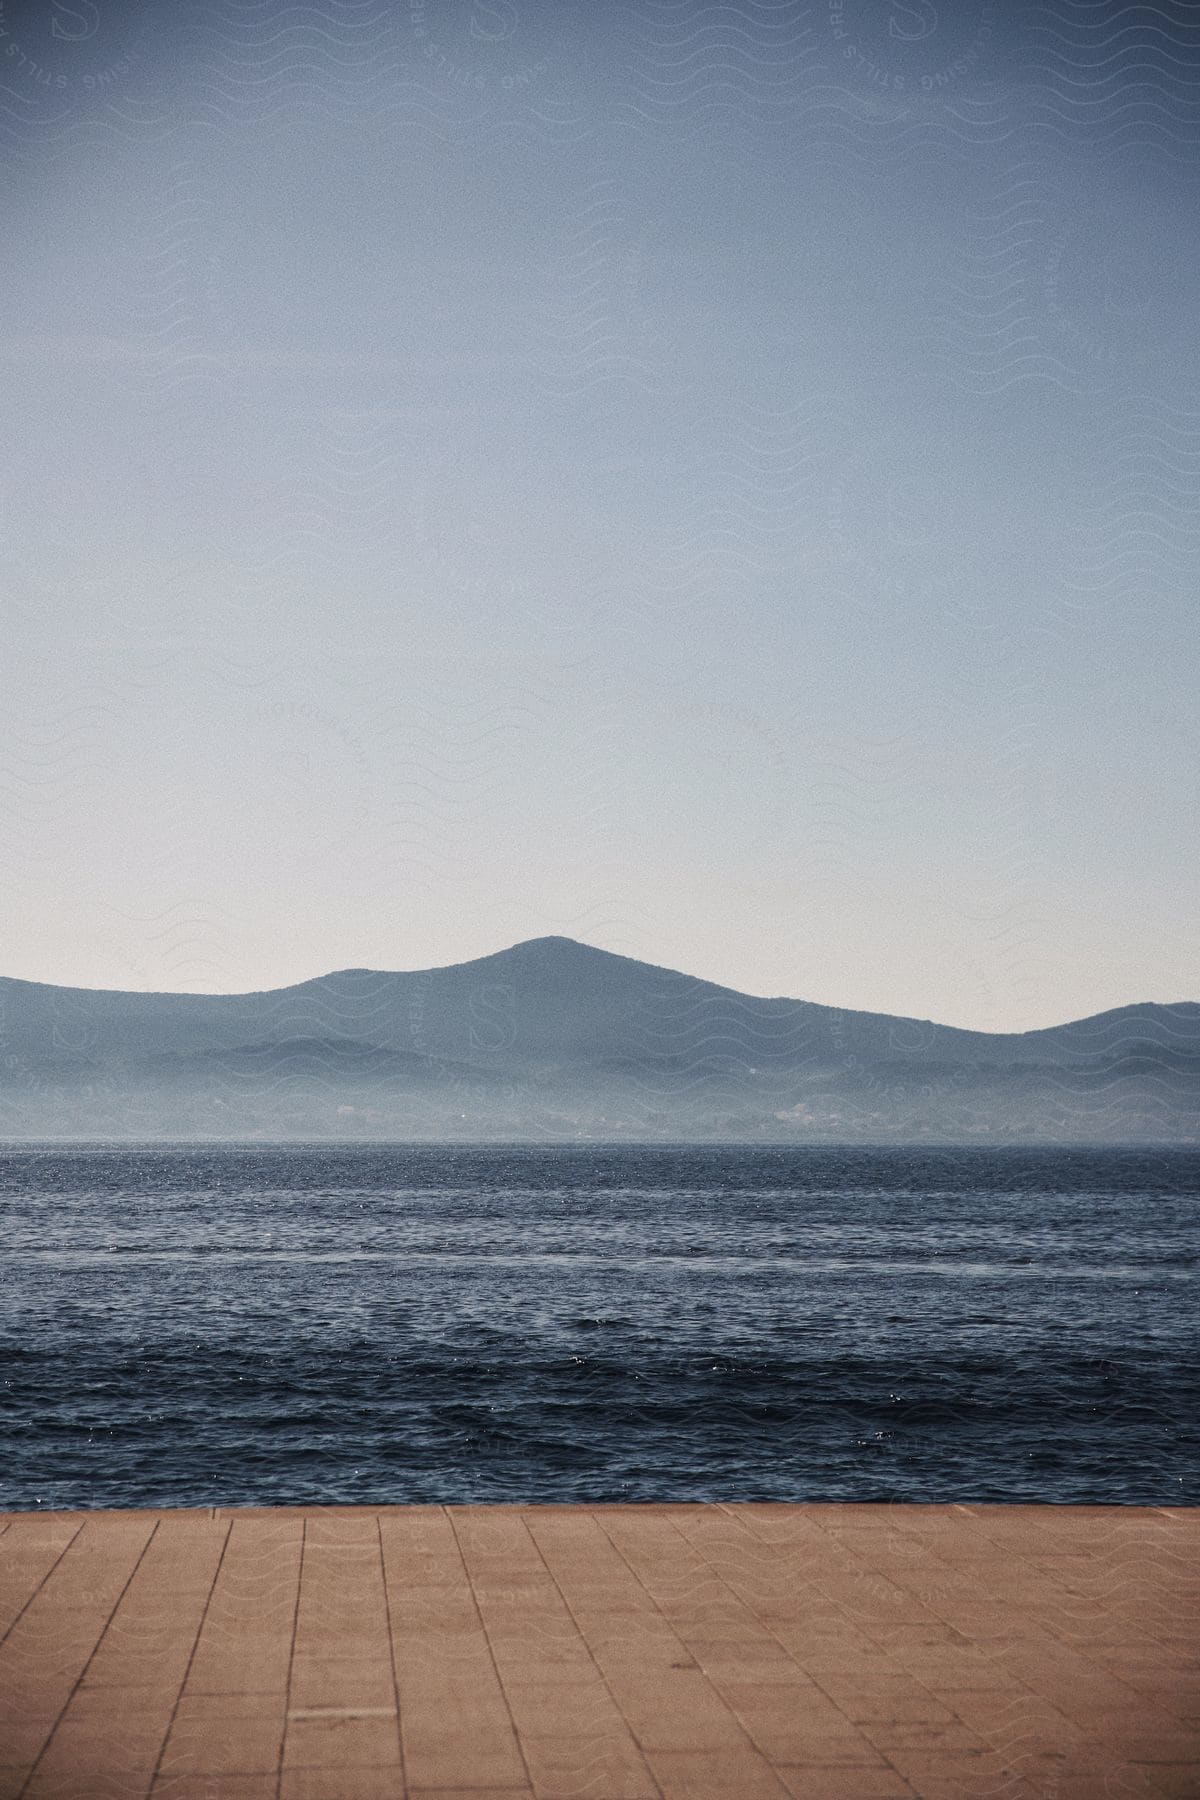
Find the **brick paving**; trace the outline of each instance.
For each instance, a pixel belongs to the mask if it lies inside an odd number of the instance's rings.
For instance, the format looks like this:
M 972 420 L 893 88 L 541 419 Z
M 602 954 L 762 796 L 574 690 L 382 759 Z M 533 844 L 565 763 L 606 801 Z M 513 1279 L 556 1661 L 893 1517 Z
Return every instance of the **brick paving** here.
M 1200 1796 L 1200 1510 L 1001 1506 L 698 1505 L 689 1506 L 312 1508 L 0 1515 L 0 1800 L 547 1800 L 1149 1800 Z

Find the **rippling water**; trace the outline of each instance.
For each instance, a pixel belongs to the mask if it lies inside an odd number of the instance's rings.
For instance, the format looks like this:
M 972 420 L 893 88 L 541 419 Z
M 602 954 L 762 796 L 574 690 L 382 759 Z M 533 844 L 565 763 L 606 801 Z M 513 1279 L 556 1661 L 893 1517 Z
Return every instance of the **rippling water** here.
M 328 1147 L 134 1149 L 115 1147 L 0 1151 L 0 1507 L 53 1507 L 340 1501 L 701 1499 L 1040 1500 L 1175 1504 L 1200 1502 L 1200 1319 L 1196 1278 L 1200 1153 L 1127 1151 Z

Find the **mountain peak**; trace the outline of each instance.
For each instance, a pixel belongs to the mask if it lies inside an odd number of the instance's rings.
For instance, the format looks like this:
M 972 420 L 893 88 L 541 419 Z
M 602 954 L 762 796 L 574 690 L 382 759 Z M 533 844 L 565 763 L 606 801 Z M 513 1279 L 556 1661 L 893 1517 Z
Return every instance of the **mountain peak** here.
M 759 998 L 557 934 L 546 934 L 461 964 L 408 971 L 348 969 L 274 991 L 214 996 L 71 990 L 29 983 L 3 986 L 4 1057 L 0 1059 L 0 1133 L 9 1137 L 215 1134 L 268 1128 L 298 1137 L 339 1134 L 360 1108 L 377 1135 L 737 1137 L 852 1141 L 1004 1138 L 1195 1142 L 1200 1088 L 1200 1007 L 1137 1006 L 1038 1033 L 989 1035 L 784 999 Z
M 585 956 L 606 956 L 616 954 L 562 935 L 551 934 L 520 941 L 501 954 L 559 955 L 570 954 Z

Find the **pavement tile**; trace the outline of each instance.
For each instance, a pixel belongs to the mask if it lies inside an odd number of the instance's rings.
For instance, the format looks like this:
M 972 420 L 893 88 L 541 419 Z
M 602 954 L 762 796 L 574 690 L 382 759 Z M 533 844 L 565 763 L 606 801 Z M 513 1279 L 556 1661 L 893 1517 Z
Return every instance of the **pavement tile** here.
M 409 1800 L 534 1800 L 532 1787 L 526 1784 L 521 1786 L 503 1787 L 472 1788 L 454 1787 L 410 1787 L 408 1791 Z
M 770 1734 L 764 1732 L 758 1740 L 759 1746 L 774 1764 L 781 1765 L 793 1764 L 823 1770 L 830 1768 L 886 1768 L 886 1760 L 872 1744 L 861 1735 L 828 1733 L 807 1734 L 801 1727 L 790 1731 Z
M 148 1800 L 152 1776 L 150 1772 L 123 1771 L 118 1769 L 104 1769 L 97 1772 L 82 1770 L 64 1771 L 44 1777 L 36 1788 L 31 1785 L 24 1793 L 36 1794 L 39 1800 Z
M 960 1652 L 949 1651 L 927 1654 L 918 1651 L 900 1658 L 910 1676 L 931 1690 L 940 1691 L 944 1689 L 963 1691 L 974 1689 L 989 1692 L 1006 1689 L 1019 1694 L 1024 1685 L 1019 1675 L 998 1659 L 964 1650 Z
M 866 1676 L 890 1676 L 902 1672 L 902 1665 L 889 1654 L 877 1648 L 861 1633 L 815 1634 L 806 1627 L 785 1623 L 774 1625 L 772 1634 L 781 1642 L 801 1667 L 817 1676 L 822 1672 L 850 1671 Z
M 184 1692 L 190 1696 L 236 1694 L 248 1691 L 284 1693 L 287 1689 L 291 1659 L 291 1641 L 279 1632 L 263 1635 L 248 1627 L 242 1632 L 228 1629 L 207 1635 L 202 1652 L 198 1649 L 185 1679 Z
M 698 1661 L 687 1646 L 676 1640 L 644 1638 L 632 1641 L 603 1640 L 595 1645 L 595 1664 L 605 1680 L 615 1687 L 660 1687 L 664 1682 L 677 1681 L 681 1673 L 705 1678 Z
M 60 1716 L 60 1712 L 44 1713 L 27 1711 L 23 1705 L 3 1705 L 4 1697 L 0 1695 L 0 1755 L 4 1760 L 1 1767 L 28 1766 L 34 1763 L 49 1739 Z
M 103 1714 L 63 1719 L 57 1726 L 34 1771 L 27 1790 L 31 1800 L 39 1800 L 70 1776 L 76 1781 L 103 1771 L 130 1777 L 143 1776 L 148 1787 L 171 1722 L 171 1710 L 168 1704 L 157 1712 Z
M 502 1679 L 509 1674 L 528 1674 L 539 1679 L 567 1684 L 577 1680 L 585 1673 L 596 1673 L 595 1649 L 578 1633 L 562 1639 L 552 1632 L 513 1630 L 489 1632 L 487 1638 L 476 1640 L 472 1650 L 475 1656 L 487 1657 L 489 1649 Z
M 658 1790 L 643 1757 L 626 1733 L 598 1734 L 582 1737 L 571 1735 L 521 1735 L 521 1746 L 537 1800 L 592 1800 L 592 1796 L 604 1796 L 604 1800 L 658 1800 Z
M 527 1779 L 503 1693 L 493 1674 L 487 1684 L 436 1668 L 425 1670 L 417 1668 L 403 1674 L 400 1684 L 400 1729 L 406 1775 L 413 1786 L 517 1786 Z
M 767 1637 L 738 1641 L 697 1637 L 689 1638 L 687 1646 L 697 1664 L 717 1686 L 724 1680 L 752 1679 L 763 1684 L 811 1687 L 816 1684 L 783 1645 Z
M 732 1800 L 785 1800 L 790 1792 L 766 1758 L 750 1749 L 740 1752 L 647 1752 L 647 1761 L 664 1800 Z
M 64 1705 L 98 1644 L 110 1617 L 153 1534 L 156 1521 L 142 1514 L 124 1519 L 93 1515 L 85 1521 L 0 1643 L 0 1694 L 35 1698 L 39 1711 L 50 1712 Z M 8 1746 L 5 1751 L 15 1761 L 23 1759 Z
M 286 1708 L 283 1697 L 272 1690 L 245 1689 L 237 1692 L 212 1694 L 193 1694 L 185 1692 L 179 1699 L 176 1711 L 176 1722 L 218 1720 L 242 1720 L 257 1721 L 265 1718 L 282 1722 Z
M 183 1696 L 164 1747 L 160 1769 L 162 1775 L 266 1774 L 278 1770 L 284 1723 L 282 1704 L 277 1696 Z
M 1148 1774 L 1134 1766 L 1108 1762 L 1105 1766 L 1088 1769 L 1036 1768 L 1024 1763 L 1017 1772 L 1039 1796 L 1039 1800 L 1161 1800 L 1162 1790 L 1153 1783 Z
M 745 1743 L 745 1733 L 722 1695 L 699 1669 L 655 1669 L 641 1680 L 627 1671 L 606 1671 L 611 1693 L 630 1729 L 644 1749 L 687 1751 L 737 1749 Z
M 757 1643 L 767 1641 L 782 1642 L 782 1636 L 751 1613 L 743 1612 L 738 1614 L 728 1613 L 719 1618 L 692 1623 L 685 1620 L 675 1621 L 667 1628 L 684 1642 L 695 1640 L 710 1643 Z M 648 1625 L 657 1621 L 661 1626 L 667 1623 L 655 1611 L 647 1620 Z
M 895 1760 L 894 1752 L 916 1746 L 933 1754 L 980 1754 L 994 1751 L 994 1746 L 980 1734 L 957 1722 L 930 1724 L 921 1722 L 868 1720 L 860 1726 L 862 1733 L 891 1760 Z
M 82 1528 L 82 1521 L 75 1518 L 54 1520 L 35 1515 L 37 1527 L 8 1531 L 0 1541 L 0 1637 L 5 1634 L 36 1593 L 61 1557 Z
M 393 1647 L 409 1645 L 415 1650 L 439 1654 L 453 1647 L 453 1640 L 479 1639 L 483 1630 L 473 1596 L 468 1592 L 448 1588 L 418 1591 L 393 1590 L 389 1576 L 389 1614 Z
M 63 1717 L 68 1721 L 99 1717 L 133 1718 L 141 1714 L 164 1714 L 169 1721 L 173 1713 L 179 1696 L 178 1678 L 164 1683 L 115 1688 L 104 1686 L 93 1687 L 84 1682 L 73 1692 Z
M 151 1800 L 276 1800 L 276 1777 L 272 1775 L 250 1775 L 202 1776 L 187 1775 L 183 1776 L 158 1776 L 151 1790 Z
M 851 1767 L 840 1769 L 806 1767 L 802 1769 L 782 1766 L 777 1771 L 787 1794 L 798 1800 L 912 1800 L 915 1791 L 896 1771 L 885 1768 Z
M 968 1689 L 964 1691 L 947 1688 L 939 1690 L 941 1698 L 963 1725 L 991 1740 L 998 1733 L 1006 1735 L 1036 1731 L 1039 1727 L 1047 1731 L 1058 1729 L 1067 1737 L 1081 1737 L 1080 1728 L 1046 1701 L 1027 1691 Z
M 609 1648 L 647 1646 L 652 1650 L 665 1647 L 675 1651 L 686 1642 L 689 1634 L 679 1630 L 655 1611 L 615 1613 L 580 1607 L 573 1616 L 572 1625 L 586 1645 L 594 1650 L 601 1645 Z
M 999 1776 L 944 1767 L 940 1772 L 924 1774 L 915 1785 L 920 1800 L 1045 1800 L 1044 1796 L 1016 1773 L 1005 1772 Z
M 186 1691 L 198 1693 L 286 1687 L 300 1574 L 303 1519 L 251 1514 L 234 1517 L 185 1683 Z
M 719 1691 L 744 1730 L 761 1751 L 777 1761 L 800 1760 L 800 1752 L 793 1752 L 796 1745 L 807 1747 L 819 1740 L 831 1746 L 828 1761 L 856 1760 L 868 1764 L 878 1759 L 873 1748 L 856 1725 L 818 1688 L 798 1688 L 785 1684 L 764 1684 L 751 1680 L 721 1681 Z M 835 1744 L 844 1747 L 834 1754 Z
M 1151 1767 L 1156 1765 L 1200 1762 L 1200 1729 L 1161 1729 L 1152 1723 L 1108 1720 L 1097 1721 L 1096 1736 L 1107 1745 L 1120 1750 L 1128 1760 L 1143 1763 Z
M 289 1713 L 283 1748 L 283 1769 L 312 1768 L 343 1770 L 400 1766 L 400 1743 L 397 1720 L 394 1715 L 388 1717 L 333 1715 L 300 1718 Z
M 189 1667 L 196 1630 L 185 1632 L 175 1625 L 143 1630 L 136 1638 L 114 1639 L 107 1633 L 87 1668 L 85 1678 L 88 1686 L 118 1690 L 174 1683 L 178 1690 Z
M 971 1793 L 995 1791 L 1006 1781 L 1020 1779 L 1019 1773 L 993 1751 L 967 1751 L 941 1750 L 919 1742 L 908 1746 L 898 1746 L 889 1750 L 886 1762 L 923 1796 L 927 1786 L 957 1779 L 969 1784 L 964 1791 Z
M 290 1710 L 308 1707 L 395 1707 L 395 1689 L 390 1649 L 385 1653 L 373 1656 L 338 1657 L 309 1654 L 293 1658 L 288 1694 Z
M 1195 1800 L 1200 1793 L 1200 1761 L 1177 1765 L 1171 1767 L 1159 1766 L 1146 1768 L 1146 1773 L 1156 1791 L 1167 1800 Z
M 35 1764 L 28 1800 L 143 1800 L 165 1730 L 155 1800 L 275 1800 L 286 1712 L 287 1746 L 280 1800 L 400 1800 L 406 1779 L 416 1800 L 717 1799 L 932 1800 L 1195 1800 L 1200 1793 L 1200 1715 L 1194 1513 L 1126 1509 L 831 1505 L 810 1506 L 302 1508 L 0 1516 L 0 1626 L 15 1620 L 0 1658 L 0 1800 L 15 1800 Z
M 875 1724 L 948 1727 L 960 1721 L 953 1710 L 927 1694 L 885 1690 L 867 1690 L 857 1696 L 843 1691 L 835 1697 L 839 1710 L 853 1723 L 864 1727 Z
M 400 1770 L 395 1767 L 370 1768 L 309 1768 L 284 1771 L 280 1783 L 280 1800 L 406 1800 L 407 1793 Z
M 607 1685 L 594 1667 L 573 1673 L 572 1680 L 564 1682 L 552 1677 L 540 1679 L 527 1671 L 504 1676 L 504 1695 L 518 1732 L 560 1731 L 575 1730 L 582 1732 L 623 1729 L 624 1721 Z

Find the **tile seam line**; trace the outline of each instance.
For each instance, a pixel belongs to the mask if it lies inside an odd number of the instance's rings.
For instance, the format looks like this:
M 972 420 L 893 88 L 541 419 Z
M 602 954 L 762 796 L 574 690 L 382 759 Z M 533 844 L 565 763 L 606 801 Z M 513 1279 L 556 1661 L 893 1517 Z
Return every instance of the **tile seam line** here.
M 712 1576 L 737 1604 L 743 1607 L 754 1619 L 755 1623 L 762 1631 L 765 1637 L 777 1644 L 784 1654 L 810 1681 L 819 1686 L 815 1677 L 808 1676 L 785 1643 L 779 1639 L 769 1624 L 745 1601 L 741 1598 L 704 1554 L 702 1550 L 697 1549 L 685 1535 L 676 1528 L 672 1520 L 666 1521 L 675 1532 L 683 1546 L 699 1556 L 709 1570 Z M 646 1588 L 637 1572 L 628 1561 L 619 1545 L 605 1532 L 616 1553 L 629 1569 L 634 1578 L 648 1595 L 657 1608 L 657 1603 Z M 683 1647 L 690 1649 L 685 1642 Z M 755 1540 L 761 1544 L 764 1540 Z M 666 1622 L 670 1624 L 669 1618 Z
M 148 1793 L 152 1794 L 160 1772 L 163 1756 L 177 1717 L 178 1711 L 194 1662 L 200 1640 L 225 1559 L 232 1531 L 233 1520 L 228 1520 L 222 1539 L 220 1553 L 196 1628 L 186 1666 L 171 1711 L 171 1716 L 156 1758 L 150 1779 Z M 209 1509 L 209 1516 L 215 1523 L 216 1509 Z
M 682 1545 L 696 1554 L 710 1571 L 711 1575 L 729 1594 L 735 1601 L 749 1612 L 766 1637 L 778 1644 L 790 1661 L 830 1700 L 846 1723 L 847 1727 L 882 1757 L 888 1767 L 902 1780 L 907 1780 L 883 1750 L 868 1737 L 861 1725 L 852 1720 L 846 1715 L 836 1697 L 828 1693 L 816 1677 L 807 1674 L 794 1656 L 789 1647 L 778 1638 L 770 1625 L 741 1598 L 712 1564 L 702 1550 L 692 1545 L 690 1541 L 676 1526 L 673 1519 L 668 1517 L 665 1522 L 679 1539 Z M 777 1762 L 756 1744 L 745 1726 L 738 1718 L 738 1724 L 754 1747 L 774 1769 Z M 614 1550 L 626 1560 L 618 1545 L 614 1544 Z M 834 1542 L 832 1547 L 842 1555 L 841 1547 Z M 733 1708 L 721 1697 L 723 1702 L 733 1714 Z M 636 1571 L 631 1568 L 634 1578 L 640 1581 Z M 714 1689 L 720 1696 L 720 1688 L 714 1683 Z M 778 1766 L 788 1766 L 782 1763 Z
M 306 1511 L 301 1515 L 300 1552 L 296 1580 L 289 1648 L 287 1681 L 284 1696 L 284 1718 L 280 1734 L 278 1758 L 274 1785 L 277 1798 L 281 1794 L 287 1736 L 287 1723 L 291 1708 L 292 1688 L 298 1626 L 303 1585 L 308 1519 L 309 1515 Z
M 524 1746 L 512 1710 L 508 1694 L 499 1668 L 475 1587 L 454 1519 L 452 1507 L 442 1502 L 440 1510 L 450 1529 L 479 1628 L 504 1705 L 513 1737 L 525 1774 L 529 1794 L 536 1793 Z
M 889 1769 L 902 1781 L 908 1781 L 902 1770 L 894 1763 L 886 1748 L 877 1744 L 869 1737 L 861 1724 L 849 1719 L 836 1696 L 827 1689 L 818 1676 L 808 1677 L 831 1702 L 853 1730 L 881 1756 Z M 873 1573 L 887 1579 L 886 1573 L 865 1561 L 860 1552 L 840 1543 L 835 1535 L 824 1530 L 819 1521 L 813 1521 L 825 1537 L 833 1554 L 845 1564 L 859 1564 L 866 1574 Z M 868 1641 L 872 1641 L 890 1657 L 893 1653 L 889 1646 L 881 1642 L 877 1635 L 868 1629 L 864 1629 L 863 1635 Z M 923 1687 L 935 1703 L 946 1705 L 945 1699 L 940 1699 L 936 1691 L 923 1681 L 914 1677 L 917 1686 Z M 759 1620 L 767 1634 L 774 1639 L 775 1635 L 765 1621 Z M 962 1720 L 951 1706 L 949 1709 L 964 1727 L 969 1730 L 973 1729 Z M 702 1547 L 698 1547 L 696 1552 L 707 1564 L 708 1560 Z M 1032 1690 L 1027 1689 L 1025 1698 L 1037 1698 Z M 726 1585 L 718 1570 L 713 1569 L 716 1578 Z M 786 1645 L 780 1645 L 789 1656 L 793 1655 Z M 752 1534 L 756 1542 L 765 1543 L 756 1534 Z M 986 1734 L 980 1732 L 976 1734 L 986 1740 Z M 684 1537 L 685 1544 L 691 1542 Z
M 1064 1639 L 1053 1632 L 1053 1637 L 1060 1650 L 1064 1648 L 1078 1656 L 1094 1669 L 1107 1675 L 1116 1680 L 1122 1680 L 1121 1676 L 1117 1675 L 1104 1664 L 1098 1662 L 1088 1654 L 1081 1642 L 1069 1637 Z M 1019 1697 L 1023 1704 L 1031 1700 L 1036 1704 L 1051 1705 L 1067 1722 L 1079 1726 L 1079 1721 L 1035 1688 L 1018 1675 L 1017 1679 L 1021 1680 L 1024 1691 Z M 1003 1551 L 1005 1558 L 1028 1569 L 1030 1573 L 1036 1574 L 1038 1569 L 1023 1550 L 1009 1550 L 985 1533 L 980 1533 L 987 1541 Z M 994 1662 L 999 1666 L 1006 1667 L 1003 1649 L 992 1651 L 986 1644 L 973 1641 L 976 1648 L 982 1650 Z M 988 1733 L 971 1725 L 956 1714 L 967 1729 L 988 1740 Z M 1045 1561 L 1056 1560 L 1051 1545 L 1047 1543 Z M 1001 1754 L 1001 1747 L 989 1739 L 991 1752 L 995 1754 Z M 888 1655 L 893 1653 L 889 1645 L 876 1638 Z M 943 1563 L 946 1568 L 958 1572 L 955 1565 L 951 1563 Z M 943 1618 L 943 1623 L 953 1630 L 959 1630 Z M 1131 1699 L 1137 1690 L 1129 1688 Z M 957 1710 L 951 1706 L 952 1712 Z
M 868 1561 L 861 1547 L 845 1544 L 819 1519 L 813 1524 L 852 1572 L 856 1567 L 868 1577 L 872 1575 L 887 1582 L 903 1595 L 909 1595 L 910 1591 L 889 1575 L 886 1569 Z M 912 1540 L 925 1556 L 932 1555 L 951 1581 L 961 1575 L 961 1567 L 943 1558 L 936 1548 L 918 1535 Z M 893 1646 L 882 1637 L 876 1627 L 864 1626 L 864 1635 L 889 1657 L 895 1654 Z M 955 1626 L 930 1602 L 921 1600 L 917 1594 L 916 1599 L 938 1618 L 943 1628 L 958 1632 L 959 1628 Z M 904 1536 L 905 1530 L 902 1517 L 895 1528 Z M 981 1529 L 979 1535 L 991 1544 L 995 1542 Z M 1002 1660 L 997 1653 L 992 1660 Z M 936 1700 L 937 1696 L 930 1690 L 932 1697 Z
M 657 1794 L 662 1798 L 662 1787 L 654 1771 L 640 1738 L 613 1693 L 604 1671 L 600 1667 L 568 1597 L 547 1561 L 530 1527 L 526 1512 L 522 1511 L 518 1515 L 523 1529 L 541 1565 L 545 1570 L 561 1600 L 581 1641 L 587 1650 L 589 1660 L 642 1759 Z M 593 1509 L 585 1506 L 586 1515 L 596 1529 L 601 1529 Z M 658 1609 L 652 1597 L 648 1596 L 657 1613 Z M 608 1542 L 607 1533 L 601 1533 Z
M 130 1570 L 73 1685 L 20 1789 L 20 1794 L 24 1795 L 34 1778 L 58 1727 L 76 1694 L 120 1605 L 157 1534 L 162 1516 L 157 1515 L 149 1533 Z
M 1053 1618 L 1046 1622 L 1054 1642 L 1080 1657 L 1095 1669 L 1121 1681 L 1123 1676 L 1116 1674 L 1088 1652 L 1086 1636 L 1062 1635 L 1055 1627 L 1055 1622 L 1068 1623 L 1068 1608 L 1056 1606 Z M 1002 1552 L 1003 1558 L 1022 1567 L 1035 1577 L 1041 1572 L 1025 1548 L 1013 1549 L 983 1530 L 980 1535 Z M 1062 1563 L 1063 1552 L 1048 1538 L 1044 1546 L 1037 1546 L 1040 1560 Z M 1106 1545 L 1098 1552 L 1093 1551 L 1098 1567 L 1111 1566 L 1112 1550 Z M 1165 1509 L 1133 1507 L 1121 1510 L 1131 1515 L 1157 1513 Z M 1093 1597 L 1086 1594 L 1076 1594 L 1064 1585 L 1063 1591 L 1068 1597 L 1090 1603 Z M 1161 1639 L 1151 1630 L 1148 1635 L 1154 1643 L 1161 1643 Z M 1142 1697 L 1126 1682 L 1132 1701 L 1134 1696 Z M 1126 1523 L 1123 1517 L 1118 1523 Z M 1056 1583 L 1062 1578 L 1054 1577 Z M 1092 1510 L 1112 1510 L 1106 1508 Z
M 378 1510 L 374 1514 L 375 1540 L 379 1563 L 379 1578 L 388 1636 L 389 1658 L 391 1669 L 402 1793 L 408 1795 L 409 1788 L 397 1663 L 382 1534 L 382 1513 Z
M 682 1638 L 660 1606 L 644 1581 L 630 1563 L 621 1548 L 621 1544 L 613 1543 L 612 1535 L 608 1534 L 604 1528 L 603 1521 L 596 1518 L 596 1512 L 589 1511 L 587 1516 L 592 1519 L 592 1523 L 612 1552 L 630 1573 L 631 1577 L 637 1584 L 649 1601 L 649 1605 L 655 1614 L 667 1628 L 682 1651 L 687 1652 L 687 1656 L 691 1656 L 691 1646 Z M 649 1777 L 658 1789 L 658 1793 L 662 1793 L 662 1784 L 658 1783 L 658 1778 L 649 1761 L 649 1756 L 644 1745 L 628 1720 L 624 1718 L 624 1708 L 617 1702 L 617 1698 L 613 1693 L 612 1700 L 613 1706 L 617 1706 L 617 1710 L 626 1724 L 626 1729 L 642 1754 L 642 1759 L 646 1762 L 646 1766 L 649 1770 Z M 709 1682 L 709 1686 L 725 1708 L 741 1733 L 751 1750 L 757 1750 L 757 1745 L 752 1738 L 734 1710 L 721 1694 L 720 1688 L 713 1686 L 706 1673 L 702 1678 Z M 555 1587 L 560 1589 L 560 1593 L 563 1593 L 563 1605 L 567 1610 L 574 1619 L 574 1607 L 570 1606 L 570 1601 L 565 1594 L 558 1583 L 558 1578 L 551 1569 L 548 1564 L 544 1564 Z M 604 1669 L 598 1670 L 601 1675 L 601 1681 L 604 1681 L 604 1687 L 608 1687 L 608 1682 L 604 1676 Z M 534 1550 L 538 1550 L 538 1555 L 542 1555 L 542 1549 L 534 1538 Z M 578 1621 L 576 1619 L 576 1631 L 579 1631 L 579 1636 L 584 1636 Z M 680 1540 L 683 1543 L 688 1540 L 680 1535 Z M 529 1532 L 529 1536 L 533 1537 L 533 1532 Z M 588 1654 L 590 1654 L 590 1645 L 588 1645 Z M 525 1530 L 529 1530 L 529 1526 L 525 1526 Z M 542 1557 L 542 1561 L 545 1562 L 545 1557 Z M 583 1642 L 587 1643 L 587 1637 Z
M 86 1520 L 81 1520 L 50 1566 L 4 1632 L 0 1633 L 0 1645 L 2 1645 L 59 1566 L 63 1558 L 76 1542 L 83 1530 Z

